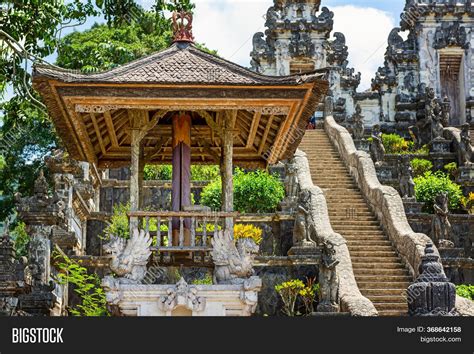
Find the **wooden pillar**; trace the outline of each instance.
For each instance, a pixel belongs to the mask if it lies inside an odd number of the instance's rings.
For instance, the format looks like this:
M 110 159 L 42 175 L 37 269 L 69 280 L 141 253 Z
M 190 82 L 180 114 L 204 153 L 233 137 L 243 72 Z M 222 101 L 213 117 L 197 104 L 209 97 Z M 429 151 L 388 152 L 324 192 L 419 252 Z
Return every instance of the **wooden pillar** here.
M 146 133 L 146 126 L 148 123 L 148 112 L 140 110 L 131 110 L 129 111 L 131 142 L 130 190 L 130 211 L 140 211 L 143 201 L 143 174 L 144 162 L 143 155 L 142 140 Z M 139 227 L 139 218 L 130 218 L 130 232 L 132 233 L 134 229 Z
M 221 165 L 220 167 L 222 183 L 222 211 L 227 212 L 233 212 L 233 161 L 233 124 L 235 112 L 230 113 L 232 114 L 225 114 L 223 118 L 222 131 L 222 144 Z M 232 236 L 233 238 L 233 218 L 226 218 L 225 225 L 226 230 L 230 230 Z
M 184 207 L 191 205 L 191 185 L 190 183 L 191 177 L 191 118 L 188 114 L 181 113 L 174 115 L 172 120 L 173 134 L 172 144 L 173 152 L 172 163 L 173 167 L 172 186 L 172 207 L 173 211 L 182 211 Z M 178 218 L 173 221 L 173 245 L 178 245 L 179 241 L 179 232 L 180 224 Z M 184 220 L 184 246 L 190 246 L 190 227 L 189 229 L 190 220 Z
M 130 171 L 131 169 L 130 182 L 130 211 L 140 211 L 140 205 L 141 193 L 140 189 L 141 185 L 140 180 L 140 167 L 141 165 L 140 160 L 141 150 L 140 131 L 136 129 L 131 130 L 131 164 Z M 133 229 L 138 228 L 138 218 L 130 218 L 130 231 L 132 232 Z

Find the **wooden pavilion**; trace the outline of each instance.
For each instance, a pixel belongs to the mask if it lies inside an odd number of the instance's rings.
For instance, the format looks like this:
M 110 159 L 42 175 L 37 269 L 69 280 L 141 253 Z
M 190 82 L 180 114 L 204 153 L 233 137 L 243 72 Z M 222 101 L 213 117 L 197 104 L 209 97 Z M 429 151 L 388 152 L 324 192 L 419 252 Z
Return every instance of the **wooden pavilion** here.
M 315 72 L 282 77 L 271 77 L 262 75 L 201 50 L 192 43 L 191 25 L 175 23 L 175 42 L 167 49 L 105 72 L 86 75 L 47 65 L 35 65 L 33 75 L 33 84 L 47 106 L 58 133 L 71 157 L 91 164 L 93 170 L 131 166 L 130 192 L 131 226 L 138 227 L 138 217 L 158 217 L 159 222 L 179 218 L 180 228 L 174 225 L 177 235 L 166 246 L 181 248 L 197 247 L 195 237 L 186 222 L 190 218 L 203 216 L 185 209 L 190 205 L 190 164 L 220 164 L 223 193 L 222 213 L 218 216 L 227 220 L 226 227 L 232 226 L 233 195 L 232 164 L 249 168 L 262 168 L 292 156 L 304 134 L 308 122 L 329 87 L 323 74 Z M 141 212 L 141 188 L 144 164 L 166 164 L 173 163 L 173 186 L 172 201 L 174 214 Z

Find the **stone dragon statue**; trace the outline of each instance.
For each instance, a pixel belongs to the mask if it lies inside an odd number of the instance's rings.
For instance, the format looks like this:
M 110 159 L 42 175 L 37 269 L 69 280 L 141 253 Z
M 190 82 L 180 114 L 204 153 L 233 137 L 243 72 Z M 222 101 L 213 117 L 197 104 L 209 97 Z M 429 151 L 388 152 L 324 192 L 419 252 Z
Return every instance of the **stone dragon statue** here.
M 135 229 L 129 240 L 116 236 L 112 236 L 109 242 L 102 247 L 107 255 L 111 255 L 112 259 L 110 265 L 110 269 L 120 278 L 116 279 L 121 283 L 126 284 L 139 284 L 145 277 L 147 270 L 146 266 L 151 253 L 150 247 L 152 242 L 150 235 L 141 230 Z
M 235 243 L 230 234 L 230 232 L 220 231 L 212 240 L 213 249 L 211 254 L 215 267 L 213 277 L 213 284 L 242 284 L 248 278 L 254 274 L 252 263 L 259 249 L 254 240 L 249 238 L 241 238 Z

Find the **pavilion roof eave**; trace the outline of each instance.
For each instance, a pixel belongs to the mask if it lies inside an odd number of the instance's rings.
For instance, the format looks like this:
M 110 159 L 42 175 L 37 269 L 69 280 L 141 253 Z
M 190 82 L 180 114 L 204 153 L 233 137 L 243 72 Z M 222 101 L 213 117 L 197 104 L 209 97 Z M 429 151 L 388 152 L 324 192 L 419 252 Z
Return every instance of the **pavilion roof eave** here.
M 84 74 L 77 71 L 46 64 L 36 64 L 33 69 L 33 79 L 53 79 L 64 83 L 129 84 L 175 84 L 180 85 L 184 84 L 227 85 L 251 85 L 255 86 L 276 85 L 298 85 L 323 79 L 325 75 L 324 70 L 314 71 L 309 73 L 286 76 L 267 76 L 253 71 L 219 57 L 212 55 L 201 50 L 192 45 L 181 47 L 176 43 L 164 50 L 136 60 L 129 63 L 107 71 L 89 74 Z
M 178 110 L 199 111 L 239 110 L 236 126 L 237 134 L 234 141 L 235 161 L 242 166 L 263 167 L 278 160 L 291 157 L 303 136 L 307 123 L 326 93 L 328 85 L 324 74 L 319 72 L 285 77 L 267 77 L 210 55 L 190 46 L 186 55 L 198 59 L 198 68 L 209 70 L 214 65 L 224 65 L 227 75 L 205 76 L 199 75 L 189 76 L 187 80 L 175 80 L 170 73 L 186 64 L 170 61 L 171 53 L 160 57 L 169 64 L 158 61 L 159 53 L 109 71 L 108 78 L 92 75 L 74 74 L 70 78 L 64 69 L 36 66 L 33 77 L 33 85 L 40 93 L 53 119 L 57 131 L 70 154 L 75 159 L 94 163 L 100 167 L 124 166 L 130 162 L 127 135 L 127 111 L 131 109 L 178 111 Z M 168 136 L 148 136 L 149 145 L 150 163 L 167 163 L 169 156 L 167 145 L 163 145 L 161 155 L 151 148 L 164 142 Z M 219 146 L 207 148 L 196 141 L 194 151 L 201 154 L 195 161 L 211 164 L 211 156 Z M 141 68 L 148 65 L 148 70 L 157 69 L 156 65 L 164 68 L 162 72 L 153 74 L 169 79 L 158 82 L 156 77 L 147 79 Z M 210 134 L 207 142 L 217 146 L 220 141 Z M 114 80 L 127 71 L 131 75 L 127 80 Z M 196 136 L 202 136 L 206 127 L 202 126 Z M 184 52 L 175 48 L 174 55 Z M 141 81 L 132 81 L 138 77 L 146 79 Z M 153 133 L 164 134 L 158 128 Z M 209 68 L 206 63 L 213 64 Z

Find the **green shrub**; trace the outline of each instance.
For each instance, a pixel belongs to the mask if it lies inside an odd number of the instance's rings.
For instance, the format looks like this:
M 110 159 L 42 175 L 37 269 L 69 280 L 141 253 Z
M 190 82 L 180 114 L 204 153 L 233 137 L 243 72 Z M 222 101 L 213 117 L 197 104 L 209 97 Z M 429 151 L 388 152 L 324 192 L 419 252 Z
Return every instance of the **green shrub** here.
M 16 256 L 18 258 L 25 256 L 27 256 L 28 252 L 28 247 L 30 240 L 30 238 L 26 231 L 26 226 L 24 222 L 18 222 L 17 224 L 11 232 L 10 235 L 11 238 L 14 243 L 14 247 Z
M 55 250 L 52 255 L 56 265 L 60 271 L 56 278 L 59 284 L 72 284 L 74 287 L 74 291 L 80 298 L 80 303 L 67 309 L 74 316 L 89 316 L 93 317 L 106 316 L 110 315 L 107 309 L 107 305 L 105 293 L 101 285 L 101 281 L 97 274 L 89 274 L 86 268 L 81 266 L 79 263 L 62 254 Z
M 320 287 L 319 283 L 316 283 L 314 278 L 306 278 L 306 284 L 302 281 L 298 279 L 293 279 L 282 283 L 275 286 L 275 289 L 280 296 L 283 302 L 283 308 L 282 310 L 286 315 L 291 317 L 297 315 L 301 315 L 301 313 L 297 312 L 295 308 L 296 303 L 299 297 L 305 308 L 305 314 L 309 315 L 314 312 L 314 305 L 320 297 Z
M 433 208 L 434 198 L 442 192 L 447 192 L 449 199 L 449 207 L 451 211 L 459 210 L 463 196 L 462 193 L 461 186 L 453 182 L 447 175 L 440 171 L 433 173 L 429 171 L 422 176 L 414 178 L 415 186 L 415 192 L 417 201 L 425 203 L 425 211 L 429 212 L 433 212 Z
M 145 165 L 144 172 L 144 180 L 171 180 L 172 178 L 172 166 L 170 165 Z
M 213 284 L 213 280 L 211 275 L 210 273 L 206 273 L 205 277 L 200 279 L 194 279 L 192 282 L 193 285 L 211 285 Z
M 452 162 L 448 164 L 447 163 L 444 167 L 444 169 L 451 177 L 455 178 L 457 174 L 458 170 L 458 167 L 456 162 Z
M 456 291 L 457 295 L 471 300 L 474 300 L 474 285 L 470 285 L 464 284 L 462 285 L 457 285 L 456 287 Z
M 274 212 L 284 196 L 284 187 L 277 177 L 260 170 L 246 173 L 237 168 L 233 177 L 234 183 L 234 210 L 244 213 L 257 213 Z M 221 210 L 221 181 L 219 177 L 213 181 L 204 188 L 201 194 L 201 203 L 215 210 Z
M 413 148 L 413 143 L 406 140 L 404 138 L 399 135 L 395 134 L 382 134 L 382 138 L 383 144 L 386 150 L 386 153 L 391 154 L 397 154 L 401 153 L 406 152 Z
M 275 286 L 275 289 L 282 299 L 283 303 L 283 311 L 286 315 L 290 317 L 295 316 L 295 307 L 296 301 L 302 290 L 305 289 L 305 284 L 301 280 L 295 279 L 280 284 Z
M 219 176 L 220 174 L 219 166 L 215 165 L 192 165 L 191 168 L 191 181 L 208 181 L 213 180 Z M 172 180 L 172 165 L 146 165 L 144 169 L 144 180 Z
M 191 167 L 191 179 L 194 181 L 210 181 L 215 179 L 219 177 L 220 175 L 220 171 L 219 166 L 215 165 L 194 165 L 192 166 Z
M 429 146 L 427 145 L 425 145 L 420 148 L 412 152 L 408 152 L 410 153 L 418 155 L 424 155 L 428 156 L 430 151 L 429 150 Z
M 130 234 L 129 229 L 129 222 L 127 214 L 130 210 L 130 204 L 120 204 L 114 206 L 113 210 L 113 214 L 111 218 L 110 223 L 104 231 L 104 234 L 107 236 L 113 235 L 118 237 L 129 238 Z
M 413 171 L 415 177 L 424 175 L 427 172 L 432 170 L 433 169 L 433 165 L 431 161 L 430 160 L 414 158 L 411 162 L 411 164 Z

